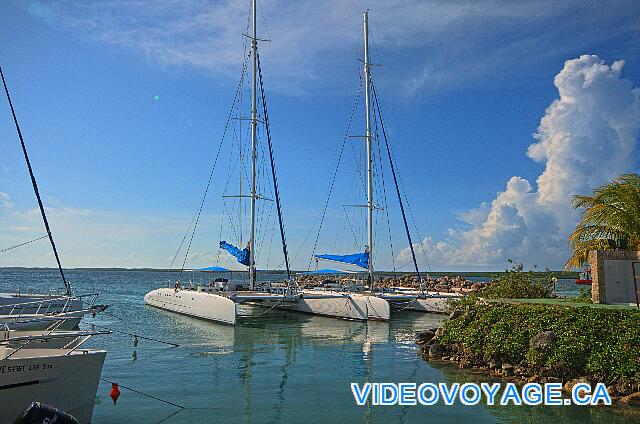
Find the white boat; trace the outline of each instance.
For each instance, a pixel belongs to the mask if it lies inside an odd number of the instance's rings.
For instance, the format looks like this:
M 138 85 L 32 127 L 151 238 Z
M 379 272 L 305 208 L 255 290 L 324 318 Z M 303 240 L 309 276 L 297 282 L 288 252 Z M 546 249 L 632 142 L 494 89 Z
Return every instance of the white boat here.
M 258 56 L 257 17 L 256 0 L 252 4 L 253 32 L 251 38 L 252 79 L 251 140 L 251 194 L 234 196 L 240 200 L 244 197 L 249 197 L 251 204 L 250 237 L 246 248 L 242 250 L 224 241 L 220 241 L 220 247 L 235 256 L 240 263 L 248 267 L 249 282 L 247 287 L 219 284 L 214 287 L 206 286 L 196 286 L 182 287 L 181 282 L 176 282 L 173 288 L 169 287 L 155 289 L 146 294 L 144 298 L 145 303 L 151 306 L 183 314 L 227 324 L 235 325 L 239 304 L 245 303 L 337 318 L 359 320 L 389 320 L 389 306 L 386 301 L 371 294 L 359 294 L 340 292 L 319 292 L 302 290 L 291 283 L 279 284 L 261 283 L 257 281 L 255 253 L 256 200 L 266 199 L 256 192 L 257 126 L 259 122 L 264 125 L 268 143 L 275 198 L 277 208 L 285 262 L 289 281 L 289 264 L 272 152 L 268 121 L 268 115 L 264 96 L 262 75 Z M 260 86 L 261 102 L 263 109 L 260 117 L 257 109 L 258 97 L 258 82 Z M 239 245 L 243 244 L 241 237 Z
M 291 311 L 336 318 L 362 321 L 371 320 L 378 320 L 385 321 L 389 319 L 390 311 L 389 303 L 377 296 L 343 292 L 319 292 L 312 290 L 301 290 L 291 289 L 284 293 L 259 291 L 219 292 L 208 292 L 201 289 L 180 289 L 158 288 L 146 294 L 144 300 L 146 304 L 166 310 L 230 325 L 235 325 L 239 304 L 246 303 L 270 308 L 285 309 Z
M 372 108 L 375 117 L 382 127 L 382 135 L 387 148 L 389 162 L 401 211 L 408 242 L 417 276 L 422 281 L 415 256 L 412 239 L 407 222 L 402 199 L 391 154 L 376 92 L 371 76 L 371 65 L 369 51 L 368 11 L 363 13 L 364 29 L 364 59 L 365 115 L 366 131 L 364 137 L 366 145 L 366 156 L 367 182 L 366 180 L 367 205 L 349 205 L 367 208 L 367 243 L 363 252 L 346 255 L 324 254 L 314 256 L 316 260 L 324 260 L 346 264 L 366 269 L 367 273 L 367 281 L 359 287 L 366 287 L 371 294 L 391 304 L 391 308 L 395 310 L 408 310 L 437 313 L 446 313 L 449 299 L 460 298 L 460 294 L 446 293 L 430 293 L 424 290 L 401 288 L 380 290 L 375 288 L 374 267 L 374 259 L 373 211 L 381 208 L 375 205 L 373 197 L 374 193 L 373 154 L 372 138 L 380 139 L 380 134 L 373 134 L 371 126 L 371 120 Z M 372 95 L 376 102 L 374 109 L 371 103 Z M 341 272 L 354 272 L 352 271 L 337 271 Z
M 76 328 L 84 315 L 89 314 L 93 315 L 104 310 L 107 306 L 99 305 L 94 305 L 86 309 L 81 309 L 85 305 L 80 298 L 68 296 L 69 297 L 57 297 L 19 303 L 14 303 L 0 306 L 0 326 L 5 325 L 15 329 L 29 330 L 60 329 L 72 330 Z
M 73 349 L 26 349 L 0 346 L 0 406 L 0 423 L 10 423 L 35 400 L 64 411 L 72 415 L 82 424 L 90 424 L 98 385 L 106 353 L 102 350 Z
M 429 292 L 414 290 L 400 288 L 398 291 L 392 291 L 378 292 L 377 295 L 391 303 L 392 309 L 401 311 L 404 310 L 431 313 L 438 313 L 443 314 L 448 312 L 449 308 L 449 301 L 459 299 L 461 295 L 454 293 L 447 293 Z
M 0 334 L 0 343 L 5 346 L 21 347 L 23 349 L 70 349 L 78 347 L 84 342 L 86 337 L 103 334 L 112 334 L 108 331 L 85 331 L 77 330 L 73 331 L 63 330 L 30 330 L 26 331 L 20 330 L 12 330 L 5 328 Z

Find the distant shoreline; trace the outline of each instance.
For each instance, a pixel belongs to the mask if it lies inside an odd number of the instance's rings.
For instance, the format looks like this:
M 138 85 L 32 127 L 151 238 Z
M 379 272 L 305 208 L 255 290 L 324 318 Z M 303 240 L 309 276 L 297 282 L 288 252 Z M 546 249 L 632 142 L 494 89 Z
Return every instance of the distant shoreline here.
M 99 268 L 83 267 L 81 268 L 64 268 L 68 271 L 115 272 L 113 271 L 134 272 L 181 272 L 177 269 L 149 268 L 121 268 L 117 267 L 109 268 Z M 435 272 L 423 273 L 435 277 L 450 276 L 473 277 L 490 277 L 503 274 L 505 271 L 447 271 L 445 272 Z M 44 267 L 0 267 L 0 271 L 4 270 L 13 271 L 45 271 L 50 270 L 54 271 L 58 268 Z M 559 278 L 574 279 L 579 276 L 579 272 L 555 271 L 548 271 L 553 273 Z M 381 275 L 415 275 L 415 272 L 409 272 L 377 271 L 376 274 Z M 271 273 L 285 273 L 285 270 L 265 270 Z M 547 273 L 543 271 L 538 271 L 534 273 L 540 276 Z M 294 270 L 293 273 L 306 272 L 301 270 L 299 271 Z M 244 271 L 223 271 L 226 272 L 246 272 Z

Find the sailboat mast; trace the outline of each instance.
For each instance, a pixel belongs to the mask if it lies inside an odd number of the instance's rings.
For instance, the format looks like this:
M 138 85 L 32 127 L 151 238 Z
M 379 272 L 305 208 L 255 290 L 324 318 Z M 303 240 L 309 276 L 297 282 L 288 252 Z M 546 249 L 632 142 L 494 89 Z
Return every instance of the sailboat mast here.
M 67 294 L 68 295 L 72 295 L 71 285 L 66 279 L 52 234 L 41 198 L 33 170 L 29 158 L 18 121 L 3 73 L 0 66 L 0 75 L 9 104 L 21 145 L 24 157 L 27 165 L 31 180 L 33 189 L 36 196 L 43 221 L 58 267 L 59 272 L 62 278 Z
M 251 122 L 252 153 L 251 162 L 251 219 L 249 248 L 249 286 L 252 291 L 255 286 L 255 230 L 256 202 L 256 176 L 257 142 L 257 0 L 252 0 L 252 19 L 253 23 L 252 46 L 252 99 Z
M 363 13 L 364 19 L 364 62 L 365 84 L 365 102 L 366 124 L 366 133 L 365 137 L 366 141 L 367 159 L 367 198 L 368 218 L 367 222 L 368 240 L 368 253 L 369 257 L 368 264 L 368 271 L 371 291 L 374 292 L 373 257 L 373 211 L 374 207 L 373 200 L 373 174 L 372 151 L 371 119 L 370 106 L 370 69 L 369 54 L 368 31 L 368 10 Z

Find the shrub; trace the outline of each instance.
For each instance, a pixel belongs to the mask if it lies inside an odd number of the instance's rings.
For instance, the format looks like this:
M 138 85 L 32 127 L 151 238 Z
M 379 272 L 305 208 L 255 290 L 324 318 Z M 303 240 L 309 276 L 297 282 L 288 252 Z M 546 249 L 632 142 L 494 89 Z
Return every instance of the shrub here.
M 553 288 L 555 278 L 552 273 L 546 273 L 539 277 L 536 276 L 533 271 L 524 272 L 523 265 L 509 260 L 513 265 L 511 269 L 507 269 L 506 272 L 499 276 L 494 278 L 492 282 L 479 291 L 479 296 L 492 299 L 501 298 L 507 298 L 511 299 L 520 298 L 549 298 L 554 297 Z
M 460 316 L 445 323 L 445 330 L 438 342 L 448 346 L 455 346 L 466 355 L 488 361 L 493 360 L 517 364 L 524 359 L 530 365 L 548 369 L 562 362 L 571 376 L 595 374 L 605 382 L 625 382 L 640 385 L 640 311 L 628 310 L 597 309 L 590 307 L 569 307 L 550 305 L 485 303 L 477 302 L 473 304 L 466 302 L 460 305 L 464 310 Z M 530 340 L 542 331 L 552 331 L 556 337 L 548 348 L 530 347 Z

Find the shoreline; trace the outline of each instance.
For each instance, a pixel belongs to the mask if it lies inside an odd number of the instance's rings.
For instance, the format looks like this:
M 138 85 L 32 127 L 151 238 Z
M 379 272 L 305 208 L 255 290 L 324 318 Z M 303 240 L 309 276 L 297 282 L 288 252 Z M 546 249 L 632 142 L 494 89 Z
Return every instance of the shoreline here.
M 533 329 L 537 325 L 522 318 L 526 313 L 543 314 L 542 308 L 553 309 L 554 318 L 563 314 L 571 321 L 573 315 L 585 313 L 585 308 L 572 308 L 548 306 L 502 306 L 483 304 L 480 312 L 473 310 L 475 305 L 455 309 L 441 327 L 429 329 L 416 334 L 416 343 L 419 347 L 417 354 L 425 361 L 450 365 L 472 373 L 492 378 L 497 378 L 520 385 L 531 383 L 561 383 L 564 391 L 569 392 L 578 383 L 605 383 L 613 401 L 618 405 L 640 407 L 640 384 L 633 369 L 629 370 L 629 363 L 640 361 L 639 350 L 633 346 L 634 339 L 622 341 L 623 348 L 635 353 L 636 358 L 611 358 L 610 351 L 619 346 L 593 339 L 583 353 L 576 347 L 581 341 L 565 337 L 556 329 L 538 328 L 532 331 L 520 330 L 526 337 L 514 334 L 513 327 Z M 501 352 L 495 352 L 487 335 L 495 328 L 502 328 L 506 335 L 501 343 L 510 346 L 515 353 L 510 358 L 505 349 Z M 616 323 L 615 319 L 635 319 L 640 313 L 632 311 L 633 316 L 626 316 L 618 311 L 600 310 L 598 317 L 609 315 L 610 321 Z M 581 354 L 589 358 L 582 364 L 582 357 L 573 364 L 554 359 L 566 351 L 576 355 Z M 597 368 L 599 358 L 606 358 L 614 369 Z M 513 314 L 514 308 L 528 309 L 525 313 Z M 479 328 L 485 328 L 485 334 L 476 334 L 483 332 Z

